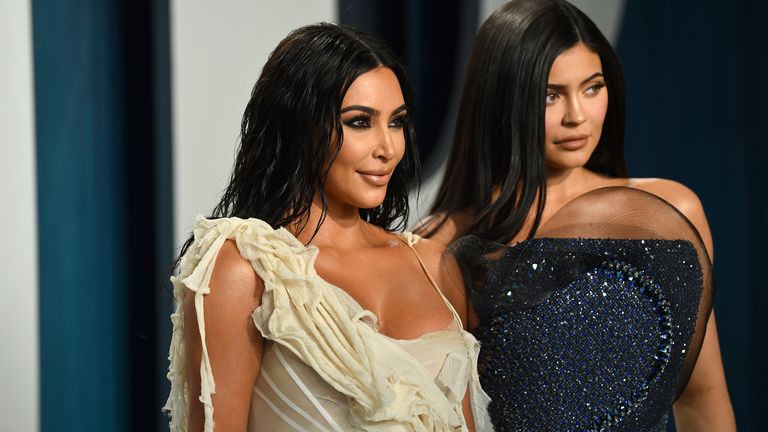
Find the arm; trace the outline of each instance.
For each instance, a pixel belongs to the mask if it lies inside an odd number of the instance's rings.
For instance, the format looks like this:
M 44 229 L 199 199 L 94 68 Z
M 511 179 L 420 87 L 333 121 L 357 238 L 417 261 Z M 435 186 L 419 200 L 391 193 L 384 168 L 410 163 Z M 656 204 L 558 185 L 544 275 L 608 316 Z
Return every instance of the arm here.
M 710 431 L 727 432 L 736 430 L 735 419 L 726 383 L 721 356 L 714 314 L 714 309 L 709 318 L 702 347 L 687 386 L 674 406 L 675 424 L 679 432 L 693 431 Z M 711 234 L 703 208 L 699 199 L 691 190 L 679 183 L 667 180 L 653 179 L 637 187 L 665 199 L 685 215 L 698 231 L 711 259 L 713 259 L 713 244 Z
M 714 310 L 709 319 L 705 336 L 701 351 L 689 381 L 681 396 L 674 405 L 674 413 L 677 432 L 698 431 L 735 431 L 736 427 L 734 415 L 726 384 L 720 352 L 714 314 Z
M 210 293 L 204 297 L 206 344 L 215 382 L 215 392 L 212 397 L 216 430 L 245 430 L 247 426 L 249 409 L 254 386 L 259 373 L 263 341 L 251 318 L 252 311 L 259 305 L 264 284 L 256 275 L 249 262 L 240 255 L 234 242 L 229 240 L 222 247 L 217 258 L 210 282 Z M 199 400 L 201 380 L 200 369 L 202 349 L 193 295 L 187 295 L 185 299 L 185 334 L 187 365 L 187 377 L 189 385 L 189 403 L 188 432 L 202 431 L 204 424 L 204 407 Z

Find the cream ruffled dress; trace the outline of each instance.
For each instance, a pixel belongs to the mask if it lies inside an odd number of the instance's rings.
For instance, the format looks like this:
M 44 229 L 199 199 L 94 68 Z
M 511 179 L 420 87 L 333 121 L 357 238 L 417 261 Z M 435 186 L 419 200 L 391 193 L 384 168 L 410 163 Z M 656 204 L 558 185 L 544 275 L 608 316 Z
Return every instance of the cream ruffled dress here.
M 172 279 L 178 306 L 171 318 L 173 327 L 168 377 L 171 382 L 171 391 L 164 410 L 171 412 L 171 431 L 185 431 L 189 404 L 185 368 L 199 366 L 186 364 L 184 341 L 184 298 L 193 294 L 202 347 L 200 399 L 204 405 L 206 431 L 214 431 L 212 395 L 215 391 L 215 381 L 207 353 L 204 314 L 204 298 L 210 291 L 209 282 L 218 253 L 226 239 L 234 240 L 241 255 L 248 260 L 264 284 L 262 303 L 252 314 L 254 323 L 265 339 L 263 358 L 252 398 L 248 431 L 467 431 L 462 411 L 462 401 L 469 387 L 475 426 L 479 432 L 493 429 L 487 414 L 488 397 L 479 386 L 476 364 L 479 344 L 471 334 L 463 330 L 458 315 L 446 300 L 454 319 L 448 327 L 411 340 L 394 339 L 378 332 L 376 315 L 363 308 L 343 290 L 324 281 L 315 271 L 314 263 L 319 251 L 315 246 L 305 246 L 285 229 L 275 229 L 261 220 L 232 218 L 209 220 L 200 218 L 194 226 L 194 242 L 182 259 L 178 276 Z M 411 250 L 420 237 L 406 232 L 401 237 Z

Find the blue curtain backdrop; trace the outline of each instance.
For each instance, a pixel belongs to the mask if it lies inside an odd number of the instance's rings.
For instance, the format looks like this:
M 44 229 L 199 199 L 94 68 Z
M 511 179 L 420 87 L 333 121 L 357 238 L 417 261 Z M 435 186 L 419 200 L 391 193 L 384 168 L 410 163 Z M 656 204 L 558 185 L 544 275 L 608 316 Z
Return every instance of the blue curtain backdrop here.
M 36 105 L 40 275 L 41 431 L 145 431 L 166 429 L 168 424 L 159 410 L 167 393 L 165 373 L 172 300 L 166 283 L 172 256 L 169 12 L 168 0 L 71 0 L 66 2 L 32 0 Z M 763 125 L 767 114 L 768 89 L 762 82 L 768 74 L 768 32 L 759 26 L 768 22 L 768 6 L 757 0 L 735 0 L 727 3 L 711 0 L 628 0 L 618 47 L 627 78 L 628 104 L 627 153 L 631 174 L 636 177 L 666 177 L 681 181 L 700 194 L 715 237 L 717 291 L 716 308 L 724 360 L 740 431 L 762 430 L 762 408 L 768 405 L 768 379 L 759 367 L 768 362 L 763 313 L 768 307 L 768 294 L 762 287 L 761 270 L 767 260 L 768 194 L 762 172 L 768 159 Z M 404 57 L 412 75 L 418 101 L 416 119 L 425 166 L 435 166 L 455 115 L 447 105 L 458 95 L 478 13 L 474 2 L 452 2 L 436 11 L 423 1 L 398 2 L 341 0 L 339 14 L 341 21 L 380 34 Z
M 768 362 L 765 312 L 768 308 L 768 292 L 763 281 L 767 260 L 768 183 L 765 176 L 768 159 L 768 134 L 766 130 L 768 91 L 765 82 L 768 77 L 768 3 L 755 0 L 718 1 L 710 0 L 628 0 L 618 48 L 625 70 L 628 94 L 627 156 L 631 175 L 637 177 L 665 177 L 681 181 L 698 193 L 704 205 L 712 230 L 715 245 L 716 315 L 727 377 L 740 431 L 765 430 L 764 410 L 768 403 L 768 377 L 762 369 Z
M 164 366 L 168 346 L 171 294 L 162 287 L 171 263 L 170 134 L 168 28 L 168 1 L 73 0 L 68 2 L 36 0 L 32 2 L 34 52 L 39 226 L 41 431 L 160 431 L 165 420 L 160 412 L 165 391 Z
M 77 5 L 37 0 L 33 5 L 39 227 L 40 301 L 41 431 L 64 430 L 68 431 L 127 430 L 126 400 L 128 348 L 122 336 L 127 328 L 125 304 L 129 295 L 125 277 L 125 236 L 120 227 L 126 223 L 125 208 L 122 197 L 123 171 L 120 154 L 125 126 L 122 117 L 119 85 L 122 75 L 119 58 L 120 47 L 115 33 L 119 17 L 115 2 L 84 1 Z
M 452 138 L 454 121 L 464 74 L 478 22 L 478 2 L 457 0 L 443 0 L 439 2 L 418 0 L 338 0 L 338 22 L 375 35 L 385 41 L 406 67 L 415 96 L 414 123 L 418 133 L 417 142 L 422 164 L 422 176 L 426 178 L 438 170 Z

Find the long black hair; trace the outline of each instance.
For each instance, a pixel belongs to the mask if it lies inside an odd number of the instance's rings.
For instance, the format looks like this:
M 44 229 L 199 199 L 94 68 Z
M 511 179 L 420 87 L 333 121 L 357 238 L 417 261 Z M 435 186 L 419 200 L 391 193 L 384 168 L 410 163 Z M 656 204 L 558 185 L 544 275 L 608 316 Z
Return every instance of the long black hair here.
M 471 234 L 505 243 L 517 236 L 531 210 L 535 205 L 535 221 L 527 237 L 532 237 L 538 228 L 546 197 L 546 165 L 544 153 L 545 129 L 545 97 L 550 69 L 558 55 L 582 42 L 600 57 L 609 97 L 608 107 L 601 137 L 586 167 L 591 170 L 612 177 L 627 176 L 623 150 L 624 122 L 624 90 L 623 77 L 617 56 L 610 44 L 596 26 L 585 14 L 564 0 L 512 0 L 495 11 L 482 25 L 476 37 L 464 85 L 453 142 L 448 158 L 445 174 L 431 211 L 438 216 L 424 228 L 430 236 L 455 212 L 467 212 L 472 218 L 470 225 L 457 235 Z M 491 192 L 498 187 L 501 194 L 494 200 Z
M 242 120 L 240 143 L 230 181 L 211 217 L 259 218 L 274 227 L 294 226 L 297 234 L 305 228 L 312 203 L 316 196 L 320 196 L 323 210 L 317 226 L 313 227 L 315 235 L 328 211 L 324 189 L 327 173 L 343 142 L 343 132 L 340 119 L 341 102 L 353 81 L 362 74 L 379 67 L 389 68 L 396 75 L 407 107 L 413 108 L 413 96 L 404 67 L 384 43 L 370 35 L 336 24 L 320 23 L 297 28 L 281 41 L 269 57 L 253 89 Z M 383 203 L 375 209 L 359 209 L 362 219 L 386 229 L 401 229 L 407 220 L 408 208 L 408 187 L 417 180 L 419 165 L 412 126 L 407 121 L 404 126 L 405 154 L 391 177 Z M 182 249 L 181 256 L 192 242 L 191 237 Z

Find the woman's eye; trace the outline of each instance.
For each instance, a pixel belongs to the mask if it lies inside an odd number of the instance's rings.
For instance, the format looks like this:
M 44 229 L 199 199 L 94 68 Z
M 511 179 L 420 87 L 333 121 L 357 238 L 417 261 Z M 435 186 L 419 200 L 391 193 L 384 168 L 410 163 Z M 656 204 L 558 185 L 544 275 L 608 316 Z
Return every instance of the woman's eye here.
M 558 98 L 558 94 L 553 92 L 549 92 L 551 93 L 547 93 L 545 99 L 546 104 L 549 105 L 553 104 L 557 99 Z
M 349 127 L 356 129 L 363 129 L 370 128 L 370 118 L 367 116 L 358 116 L 352 118 L 348 120 L 344 120 L 343 123 Z
M 605 83 L 596 83 L 586 89 L 586 93 L 589 95 L 595 95 L 599 93 L 601 89 L 605 87 Z
M 400 116 L 400 117 L 393 119 L 388 125 L 388 127 L 393 128 L 399 129 L 403 128 L 408 121 L 408 120 L 407 116 Z

